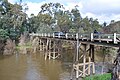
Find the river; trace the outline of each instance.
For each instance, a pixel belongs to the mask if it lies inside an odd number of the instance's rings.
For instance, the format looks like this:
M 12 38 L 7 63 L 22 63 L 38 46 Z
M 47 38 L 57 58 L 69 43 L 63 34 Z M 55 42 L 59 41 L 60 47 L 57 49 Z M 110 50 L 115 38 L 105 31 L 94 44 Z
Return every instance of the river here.
M 70 70 L 69 65 L 64 64 L 61 60 L 47 60 L 45 61 L 43 53 L 37 52 L 39 53 L 33 54 L 24 54 L 26 55 L 20 54 L 15 54 L 10 56 L 6 56 L 0 55 L 0 80 L 69 80 L 70 78 Z
M 61 59 L 54 60 L 50 59 L 52 60 L 45 60 L 44 55 L 44 53 L 42 52 L 33 53 L 23 54 L 16 53 L 16 54 L 10 56 L 6 56 L 0 55 L 0 80 L 70 80 L 70 73 L 72 69 L 71 66 L 72 66 L 73 56 L 74 50 L 64 50 L 61 55 L 62 55 Z M 94 72 L 101 74 L 101 70 L 103 65 L 102 63 L 98 63 L 100 64 L 95 66 L 96 67 L 96 71 Z M 96 61 L 102 61 L 103 57 L 103 54 L 102 57 L 100 53 L 98 53 L 98 56 L 95 56 Z M 108 69 L 103 69 L 106 70 Z M 110 61 L 109 59 L 108 61 Z

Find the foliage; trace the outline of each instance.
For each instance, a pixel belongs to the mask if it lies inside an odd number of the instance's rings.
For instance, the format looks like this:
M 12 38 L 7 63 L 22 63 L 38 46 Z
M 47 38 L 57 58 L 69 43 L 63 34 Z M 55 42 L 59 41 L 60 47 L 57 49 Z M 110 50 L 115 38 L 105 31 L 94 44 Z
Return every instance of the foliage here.
M 107 74 L 98 75 L 90 76 L 82 79 L 85 80 L 111 80 L 111 74 L 109 73 L 105 73 Z
M 16 48 L 16 49 L 20 49 L 21 47 L 24 48 L 32 48 L 32 46 L 30 42 L 26 42 L 28 43 L 24 43 L 26 44 L 21 46 L 17 45 Z
M 120 21 L 115 22 L 112 20 L 110 24 L 107 26 L 103 27 L 103 31 L 106 33 L 120 33 Z
M 22 6 L 16 3 L 14 4 L 9 3 L 8 0 L 1 0 L 0 3 L 0 30 L 1 28 L 4 32 L 4 29 L 7 34 L 8 32 L 8 35 L 6 36 L 8 36 L 12 39 L 17 40 L 18 39 L 20 34 L 24 33 L 24 32 L 26 28 L 25 29 L 27 22 L 26 24 L 26 19 L 27 15 L 22 11 Z
M 9 38 L 8 34 L 6 30 L 0 29 L 0 40 L 7 40 L 5 39 Z
M 79 32 L 79 28 L 81 27 L 81 22 L 82 18 L 80 13 L 78 9 L 77 8 L 76 6 L 75 8 L 71 10 L 72 23 L 72 27 L 76 29 L 76 32 Z
M 58 17 L 57 24 L 60 30 L 60 31 L 64 32 L 68 32 L 71 27 L 72 23 L 71 25 L 72 21 L 70 20 L 70 16 L 65 12 L 63 13 L 61 14 L 63 15 L 58 15 Z
M 77 33 L 75 32 L 84 33 L 92 32 L 95 30 L 93 29 L 100 30 L 101 26 L 97 20 L 98 19 L 88 18 L 89 17 L 82 18 L 82 17 L 78 8 L 75 5 L 75 8 L 70 11 L 71 10 L 66 10 L 62 4 L 58 3 L 46 3 L 41 6 L 41 10 L 39 12 L 37 16 L 36 16 L 33 14 L 30 15 L 32 16 L 28 18 L 27 14 L 24 11 L 28 9 L 27 7 L 20 5 L 23 3 L 17 4 L 19 3 L 12 4 L 7 1 L 9 0 L 1 0 L 0 3 L 0 29 L 6 30 L 5 31 L 9 34 L 7 35 L 12 39 L 17 40 L 20 36 L 22 34 L 28 32 L 30 33 L 35 32 L 33 33 L 40 32 L 50 32 L 61 31 L 66 33 L 67 32 L 72 32 Z
M 90 33 L 94 31 L 95 30 L 100 31 L 102 27 L 99 23 L 97 19 L 93 20 L 95 19 L 91 18 L 90 18 L 87 17 L 83 18 L 81 22 L 81 26 L 83 29 L 85 33 Z
M 82 18 L 81 14 L 80 13 L 79 9 L 77 9 L 76 5 L 75 8 L 70 11 L 71 10 L 66 10 L 63 5 L 62 5 L 59 3 L 46 3 L 42 5 L 41 8 L 41 9 L 38 15 L 36 16 L 32 15 L 31 19 L 30 17 L 29 20 L 30 30 L 31 30 L 30 32 L 48 32 L 59 31 L 66 32 L 70 32 L 89 33 L 94 31 L 94 29 L 95 29 L 99 31 L 100 31 L 101 27 L 101 26 L 97 20 L 96 18 L 95 20 L 92 18 L 87 18 L 89 17 Z

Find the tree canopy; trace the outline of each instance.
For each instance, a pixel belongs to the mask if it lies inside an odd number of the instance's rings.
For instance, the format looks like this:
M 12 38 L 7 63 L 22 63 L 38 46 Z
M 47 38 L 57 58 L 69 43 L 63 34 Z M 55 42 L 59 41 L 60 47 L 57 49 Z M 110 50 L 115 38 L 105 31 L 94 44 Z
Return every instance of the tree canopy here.
M 94 31 L 94 29 L 99 30 L 102 28 L 97 19 L 89 18 L 88 17 L 82 18 L 81 14 L 79 10 L 76 6 L 71 10 L 66 10 L 64 6 L 62 4 L 58 3 L 46 3 L 44 4 L 40 7 L 41 9 L 38 14 L 38 15 L 31 14 L 30 18 L 24 11 L 28 9 L 27 7 L 24 9 L 22 5 L 17 3 L 13 4 L 9 3 L 8 0 L 1 0 L 0 3 L 0 30 L 3 30 L 0 33 L 1 37 L 2 35 L 6 35 L 5 39 L 7 37 L 8 37 L 12 39 L 18 39 L 21 33 L 22 34 L 28 32 L 30 33 L 35 32 L 33 33 L 42 32 L 50 32 L 61 31 L 66 33 L 67 32 L 77 33 L 75 32 L 84 33 L 89 33 Z M 6 32 L 5 33 L 5 34 L 2 33 Z

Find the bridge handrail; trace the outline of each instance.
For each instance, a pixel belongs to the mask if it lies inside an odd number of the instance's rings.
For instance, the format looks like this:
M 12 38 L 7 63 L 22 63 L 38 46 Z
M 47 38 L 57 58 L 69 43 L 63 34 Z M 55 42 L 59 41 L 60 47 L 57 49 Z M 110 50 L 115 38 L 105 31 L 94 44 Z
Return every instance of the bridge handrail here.
M 93 41 L 96 40 L 100 40 L 100 41 L 105 39 L 109 39 L 115 43 L 116 44 L 118 42 L 117 38 L 120 38 L 120 34 L 112 33 L 114 34 L 106 34 L 102 33 L 96 34 L 92 33 L 88 34 L 84 34 L 76 33 L 77 34 L 73 33 L 67 33 L 63 35 L 57 34 L 59 35 L 55 35 L 55 33 L 33 33 L 29 35 L 32 36 L 36 36 L 47 37 L 60 38 L 64 38 L 69 39 L 67 38 L 79 39 L 83 39 L 81 40 L 85 39 Z

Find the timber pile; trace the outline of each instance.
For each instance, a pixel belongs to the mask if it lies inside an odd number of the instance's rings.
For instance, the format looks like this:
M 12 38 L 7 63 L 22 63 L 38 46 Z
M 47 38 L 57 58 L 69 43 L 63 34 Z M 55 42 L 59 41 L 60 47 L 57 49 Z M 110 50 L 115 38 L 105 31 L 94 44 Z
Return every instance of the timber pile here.
M 39 42 L 39 38 L 37 36 L 34 40 L 33 38 L 32 45 L 33 49 L 33 53 L 36 53 L 37 49 L 38 51 Z

